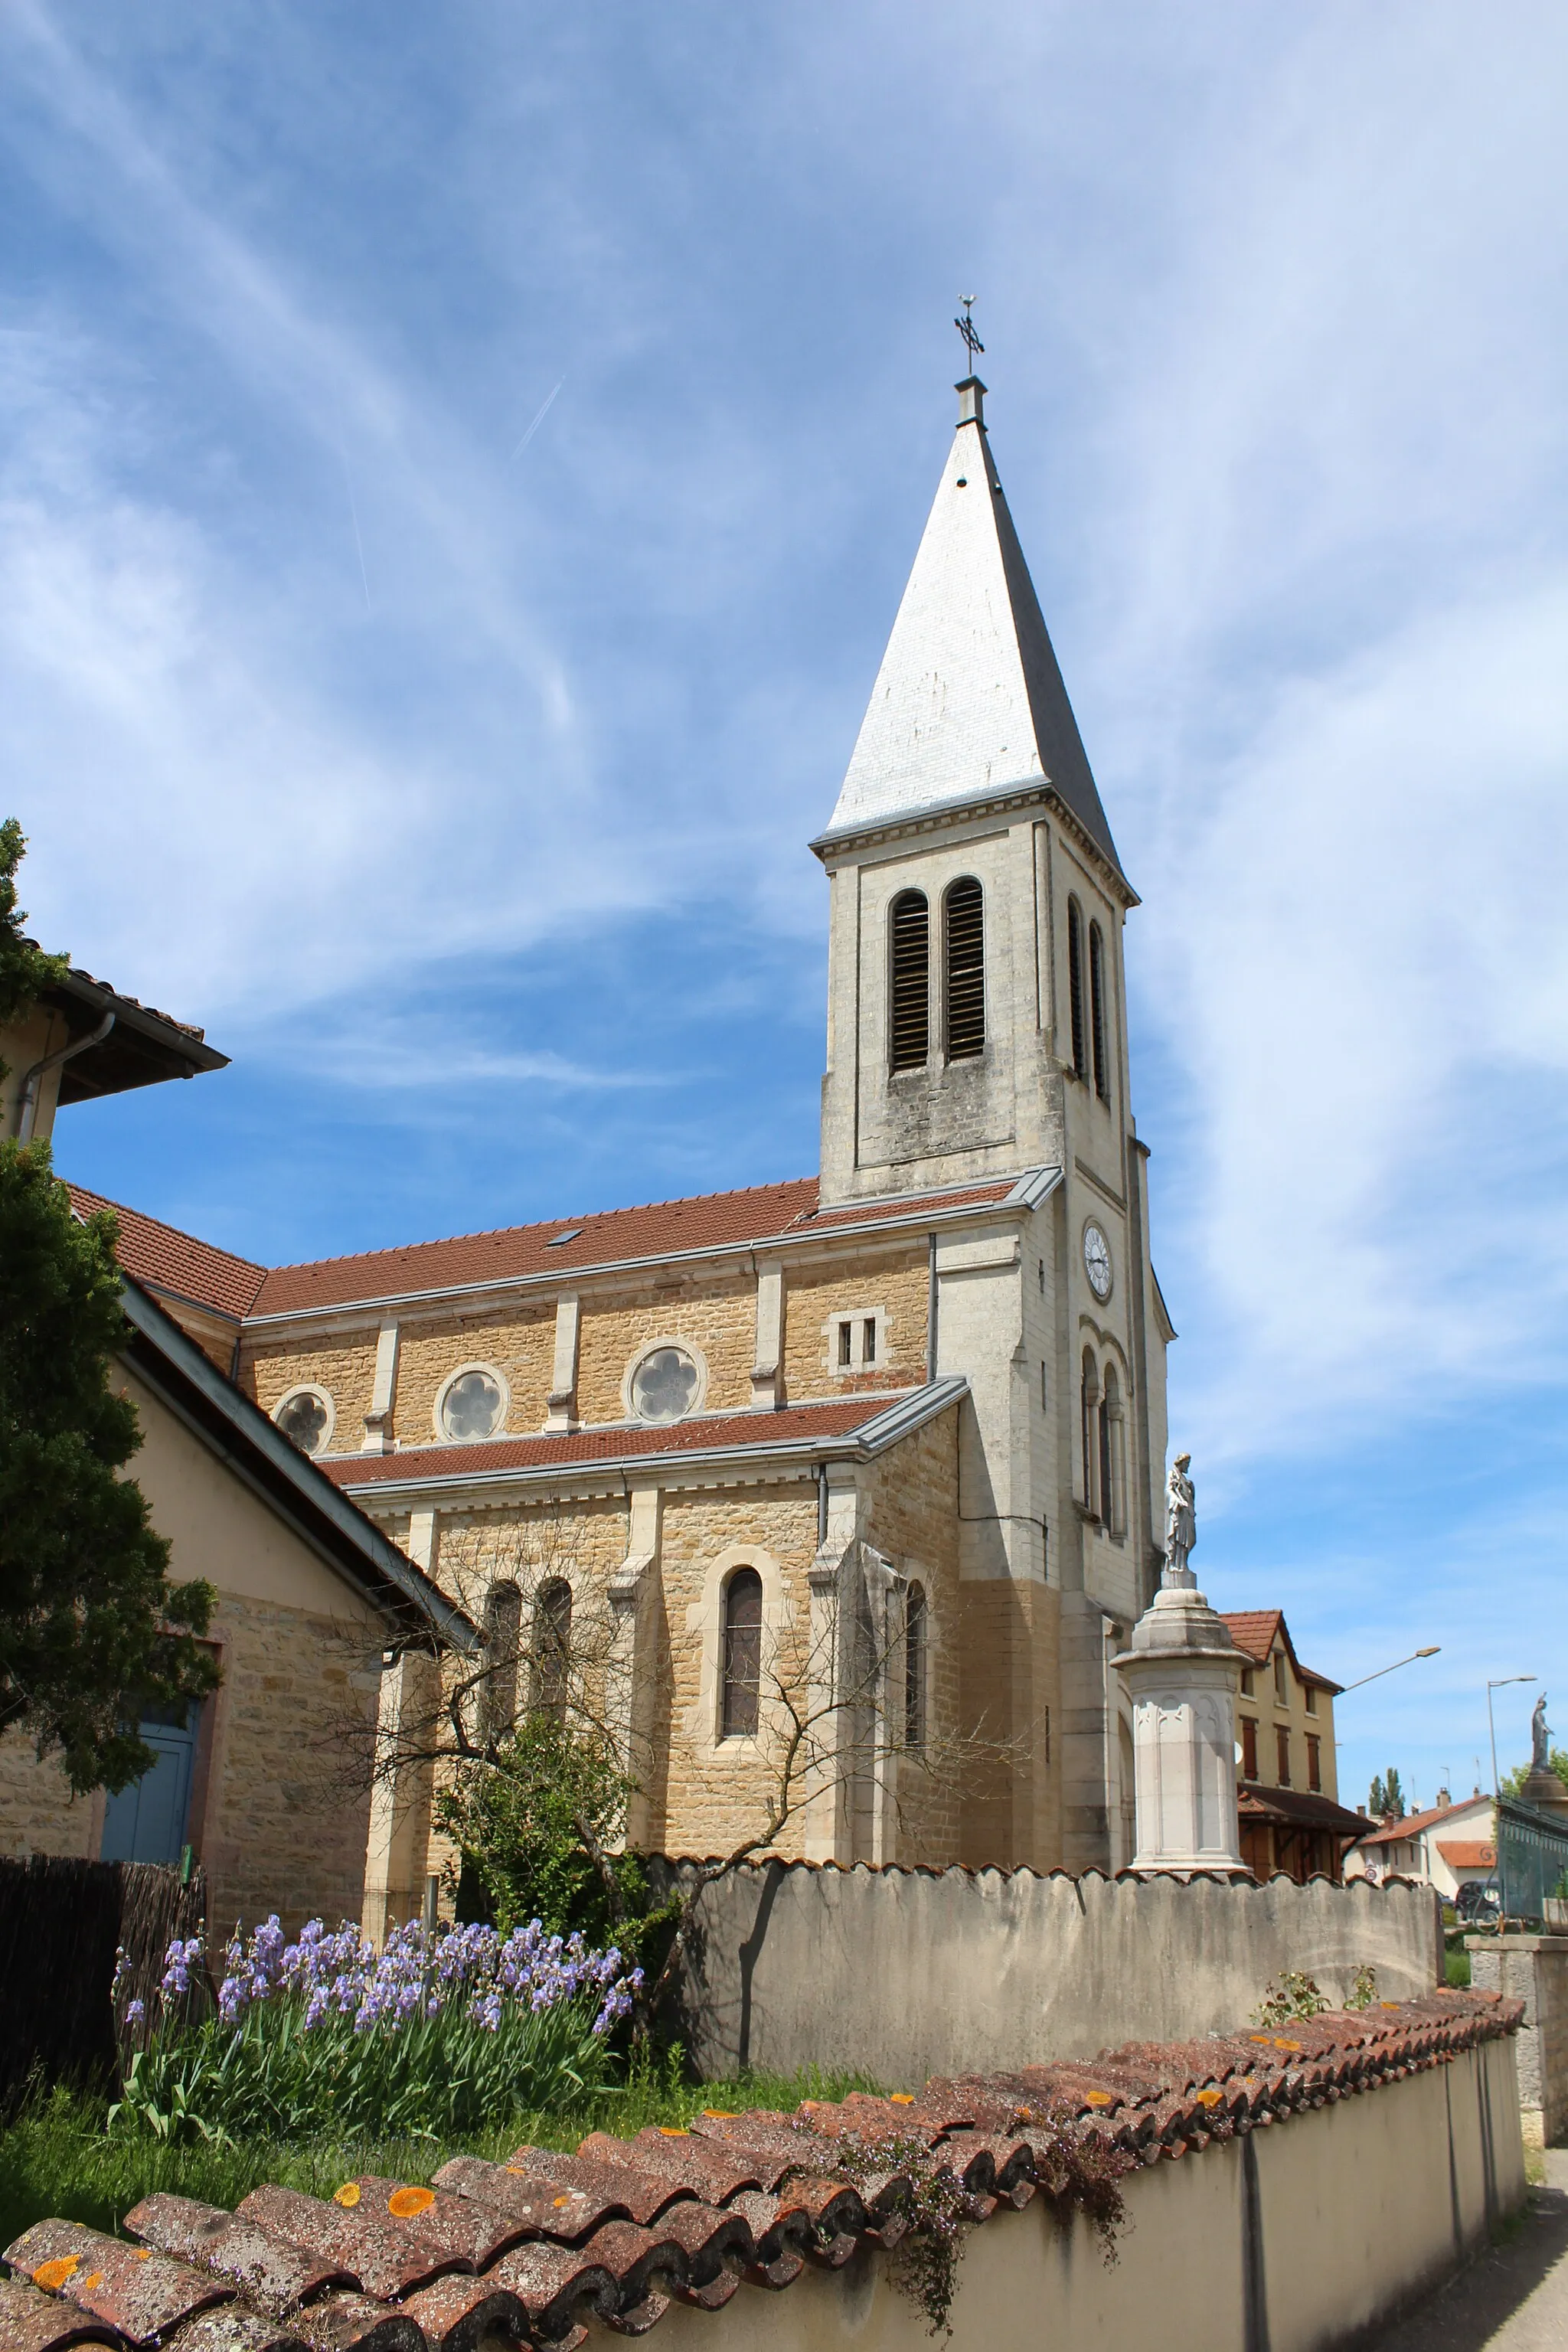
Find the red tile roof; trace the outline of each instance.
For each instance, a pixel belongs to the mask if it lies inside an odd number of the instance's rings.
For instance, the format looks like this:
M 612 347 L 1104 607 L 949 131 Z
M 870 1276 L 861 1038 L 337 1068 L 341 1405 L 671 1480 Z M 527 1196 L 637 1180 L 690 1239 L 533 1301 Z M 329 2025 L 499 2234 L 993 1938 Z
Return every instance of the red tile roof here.
M 873 1395 L 858 1394 L 815 1404 L 693 1417 L 669 1424 L 623 1423 L 559 1434 L 514 1435 L 488 1441 L 404 1447 L 390 1454 L 360 1454 L 317 1458 L 317 1465 L 344 1491 L 415 1479 L 458 1479 L 643 1457 L 662 1457 L 740 1446 L 775 1446 L 797 1441 L 847 1436 L 872 1423 L 916 1391 L 906 1390 Z
M 1491 1870 L 1497 1864 L 1496 1845 L 1481 1841 L 1438 1841 L 1437 1852 L 1452 1870 Z
M 1059 2187 L 1064 2149 L 1089 2142 L 1122 2171 L 1188 2153 L 1440 2065 L 1463 2050 L 1519 2030 L 1523 2004 L 1474 1990 L 1293 2022 L 1285 2035 L 1254 2031 L 1180 2044 L 1131 2043 L 1092 2061 L 1020 2066 L 1015 2073 L 931 2080 L 917 2095 L 806 2102 L 795 2113 L 700 2114 L 686 2132 L 647 2127 L 630 2140 L 595 2132 L 571 2157 L 525 2145 L 503 2166 L 459 2155 L 435 2172 L 431 2189 L 362 2175 L 325 2201 L 273 2187 L 253 2190 L 234 2214 L 161 2192 L 142 2200 L 123 2224 L 145 2252 L 69 2221 L 41 2221 L 5 2250 L 14 2282 L 0 2284 L 0 2352 L 57 2352 L 85 2339 L 182 2352 L 307 2344 L 336 2352 L 452 2352 L 487 2338 L 577 2352 L 592 2318 L 637 2335 L 659 2320 L 673 2298 L 714 2312 L 745 2283 L 785 2289 L 814 2262 L 837 2268 L 864 2249 L 889 2251 L 905 2232 L 911 2183 L 942 2173 L 969 2191 L 969 2219 L 985 2224 Z M 893 2143 L 879 2168 L 876 2143 Z
M 1219 1612 L 1235 1643 L 1258 1665 L 1268 1665 L 1277 1639 L 1281 1639 L 1300 1679 L 1337 1696 L 1342 1686 L 1319 1673 L 1300 1664 L 1281 1610 L 1274 1609 L 1235 1612 Z
M 268 1315 L 413 1293 L 438 1291 L 548 1272 L 568 1276 L 573 1270 L 595 1264 L 702 1251 L 771 1239 L 816 1209 L 817 1180 L 805 1180 L 579 1216 L 273 1269 L 268 1273 L 251 1311 Z
M 1361 1843 L 1367 1845 L 1396 1843 L 1413 1837 L 1450 1818 L 1456 1812 L 1467 1812 L 1475 1808 L 1479 1801 L 1473 1798 L 1458 1804 L 1440 1807 L 1403 1817 L 1370 1831 Z M 1489 1810 L 1490 1799 L 1481 1801 Z
M 237 1319 L 249 1308 L 267 1275 L 265 1268 L 120 1203 L 72 1185 L 68 1187 L 76 1213 L 84 1218 L 99 1211 L 111 1211 L 119 1225 L 118 1260 L 125 1272 L 154 1291 L 170 1294 Z
M 1364 1819 L 1321 1793 L 1245 1781 L 1238 1785 L 1238 1813 L 1243 1820 L 1276 1822 L 1282 1826 L 1326 1830 L 1337 1836 L 1357 1840 L 1367 1826 Z

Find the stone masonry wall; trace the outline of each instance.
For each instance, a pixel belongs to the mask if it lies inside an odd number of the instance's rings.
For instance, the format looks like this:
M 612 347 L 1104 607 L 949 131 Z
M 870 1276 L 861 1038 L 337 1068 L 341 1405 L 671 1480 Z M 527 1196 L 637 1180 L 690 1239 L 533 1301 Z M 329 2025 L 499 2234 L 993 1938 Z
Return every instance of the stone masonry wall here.
M 875 1465 L 869 1476 L 868 1540 L 905 1576 L 924 1587 L 928 1612 L 927 1738 L 923 1762 L 918 1750 L 903 1749 L 903 1726 L 892 1725 L 897 1746 L 898 1861 L 938 1866 L 959 1861 L 963 1795 L 975 1765 L 961 1736 L 961 1685 L 965 1592 L 959 1580 L 956 1518 L 957 1411 L 955 1407 L 898 1445 Z
M 19 1857 L 36 1853 L 89 1857 L 95 1852 L 95 1808 L 92 1797 L 73 1798 L 67 1779 L 56 1761 L 38 1762 L 32 1739 L 19 1730 L 0 1734 L 0 1852 Z
M 221 1644 L 223 1680 L 197 1764 L 192 1835 L 208 1872 L 212 1926 L 224 1932 L 237 1916 L 252 1923 L 275 1909 L 289 1930 L 316 1915 L 331 1924 L 361 1916 L 368 1818 L 368 1740 L 379 1685 L 382 1631 L 377 1624 L 330 1619 L 297 1609 L 224 1594 L 215 1613 L 211 1636 Z
M 611 1423 L 626 1417 L 622 1386 L 630 1365 L 647 1349 L 663 1340 L 683 1341 L 700 1351 L 707 1365 L 706 1412 L 742 1411 L 752 1404 L 751 1373 L 755 1359 L 755 1283 L 749 1272 L 704 1280 L 693 1275 L 658 1286 L 653 1297 L 604 1305 L 590 1293 L 584 1296 L 579 1338 L 577 1415 L 584 1423 Z
M 929 1267 L 923 1243 L 917 1251 L 869 1252 L 847 1263 L 841 1258 L 797 1273 L 788 1271 L 785 1277 L 784 1362 L 786 1397 L 791 1401 L 921 1383 L 925 1378 Z M 830 1318 L 838 1314 L 871 1314 L 879 1308 L 886 1310 L 886 1358 L 867 1373 L 840 1371 L 830 1355 Z
M 665 1499 L 661 1566 L 649 1668 L 661 1700 L 659 1717 L 651 1727 L 655 1764 L 649 1777 L 646 1840 L 651 1847 L 700 1855 L 728 1851 L 754 1831 L 780 1781 L 763 1742 L 717 1738 L 717 1693 L 711 1671 L 717 1658 L 721 1600 L 712 1564 L 735 1548 L 757 1548 L 777 1563 L 783 1606 L 773 1606 L 764 1570 L 763 1696 L 771 1675 L 789 1681 L 799 1674 L 810 1632 L 807 1573 L 817 1546 L 815 1485 L 804 1480 L 795 1485 L 698 1495 L 668 1494 Z M 779 1838 L 779 1851 L 803 1852 L 804 1826 L 797 1814 Z M 710 1675 L 704 1689 L 705 1640 Z
M 282 1397 L 299 1385 L 310 1384 L 323 1389 L 333 1402 L 334 1426 L 329 1450 L 334 1453 L 358 1451 L 363 1435 L 363 1418 L 372 1404 L 377 1334 L 373 1325 L 365 1338 L 340 1333 L 316 1340 L 301 1338 L 245 1348 L 240 1381 L 264 1412 L 271 1415 Z
M 510 1433 L 532 1433 L 543 1425 L 552 1369 L 555 1318 L 554 1303 L 544 1299 L 520 1312 L 517 1308 L 405 1323 L 401 1332 L 393 1427 L 399 1444 L 414 1446 L 437 1443 L 436 1401 L 443 1381 L 460 1365 L 471 1361 L 491 1365 L 504 1377 L 510 1397 L 504 1429 Z

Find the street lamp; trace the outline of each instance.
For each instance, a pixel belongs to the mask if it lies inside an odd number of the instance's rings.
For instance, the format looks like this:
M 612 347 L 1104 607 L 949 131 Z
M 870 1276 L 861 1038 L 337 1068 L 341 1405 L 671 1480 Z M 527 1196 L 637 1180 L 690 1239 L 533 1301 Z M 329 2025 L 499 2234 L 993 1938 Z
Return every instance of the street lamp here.
M 1439 1654 L 1441 1645 L 1428 1645 L 1419 1649 L 1415 1653 L 1342 1688 L 1341 1693 L 1342 1696 L 1410 1663 Z
M 1491 1694 L 1496 1688 L 1516 1684 L 1533 1684 L 1538 1678 L 1531 1675 L 1520 1675 L 1489 1681 L 1487 1685 L 1488 1703 L 1494 1790 L 1494 1807 L 1500 1797 L 1495 1734 Z

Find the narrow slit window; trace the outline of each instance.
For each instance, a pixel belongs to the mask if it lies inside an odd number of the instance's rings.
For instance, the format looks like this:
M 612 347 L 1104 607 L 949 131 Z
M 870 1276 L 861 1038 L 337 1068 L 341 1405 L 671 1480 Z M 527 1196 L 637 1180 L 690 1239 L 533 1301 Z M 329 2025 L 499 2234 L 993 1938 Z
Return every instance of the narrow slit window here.
M 907 1591 L 905 1618 L 905 1746 L 913 1748 L 924 1748 L 926 1738 L 927 1625 L 927 1605 L 923 1584 L 912 1580 Z
M 1077 900 L 1069 898 L 1068 907 L 1068 946 L 1072 1067 L 1077 1077 L 1084 1080 L 1088 1074 L 1083 975 L 1082 918 Z
M 1105 1010 L 1104 960 L 1103 939 L 1099 923 L 1090 923 L 1089 936 L 1092 1057 L 1095 1091 L 1101 1100 L 1110 1102 L 1110 1084 Z
M 874 1364 L 878 1359 L 877 1324 L 875 1318 L 866 1318 L 863 1321 L 863 1363 L 867 1365 Z
M 984 948 L 984 896 L 979 881 L 969 876 L 952 883 L 945 896 L 946 1007 L 946 1058 L 951 1061 L 981 1056 L 985 1045 Z
M 563 1578 L 548 1580 L 538 1592 L 534 1613 L 533 1706 L 537 1711 L 560 1717 L 564 1714 L 568 1691 L 573 1599 L 571 1585 Z
M 1108 1534 L 1113 1531 L 1114 1507 L 1112 1418 L 1110 1399 L 1102 1396 L 1098 1410 L 1098 1435 L 1100 1479 L 1099 1515 L 1101 1525 Z
M 853 1327 L 849 1319 L 841 1320 L 837 1327 L 837 1363 L 842 1370 L 851 1366 Z
M 929 1057 L 930 1038 L 929 906 L 923 892 L 902 891 L 891 903 L 891 976 L 890 1066 L 894 1072 L 924 1066 Z
M 723 1629 L 723 1673 L 721 1736 L 726 1738 L 754 1735 L 758 1729 L 762 1635 L 763 1593 L 762 1579 L 754 1569 L 742 1567 L 731 1575 L 725 1589 Z

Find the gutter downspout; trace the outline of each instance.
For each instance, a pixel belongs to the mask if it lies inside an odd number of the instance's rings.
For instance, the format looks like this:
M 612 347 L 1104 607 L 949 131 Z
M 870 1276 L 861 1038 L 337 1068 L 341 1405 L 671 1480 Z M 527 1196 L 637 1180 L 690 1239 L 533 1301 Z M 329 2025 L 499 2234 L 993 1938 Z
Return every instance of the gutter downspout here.
M 37 1104 L 43 1078 L 48 1074 L 104 1040 L 115 1026 L 116 1015 L 111 1010 L 92 1032 L 36 1063 L 26 1075 L 20 1093 L 17 1140 L 25 1145 L 31 1140 L 36 1125 Z
M 939 1289 L 937 1265 L 938 1236 L 933 1231 L 928 1237 L 928 1318 L 926 1378 L 928 1386 L 937 1379 Z

